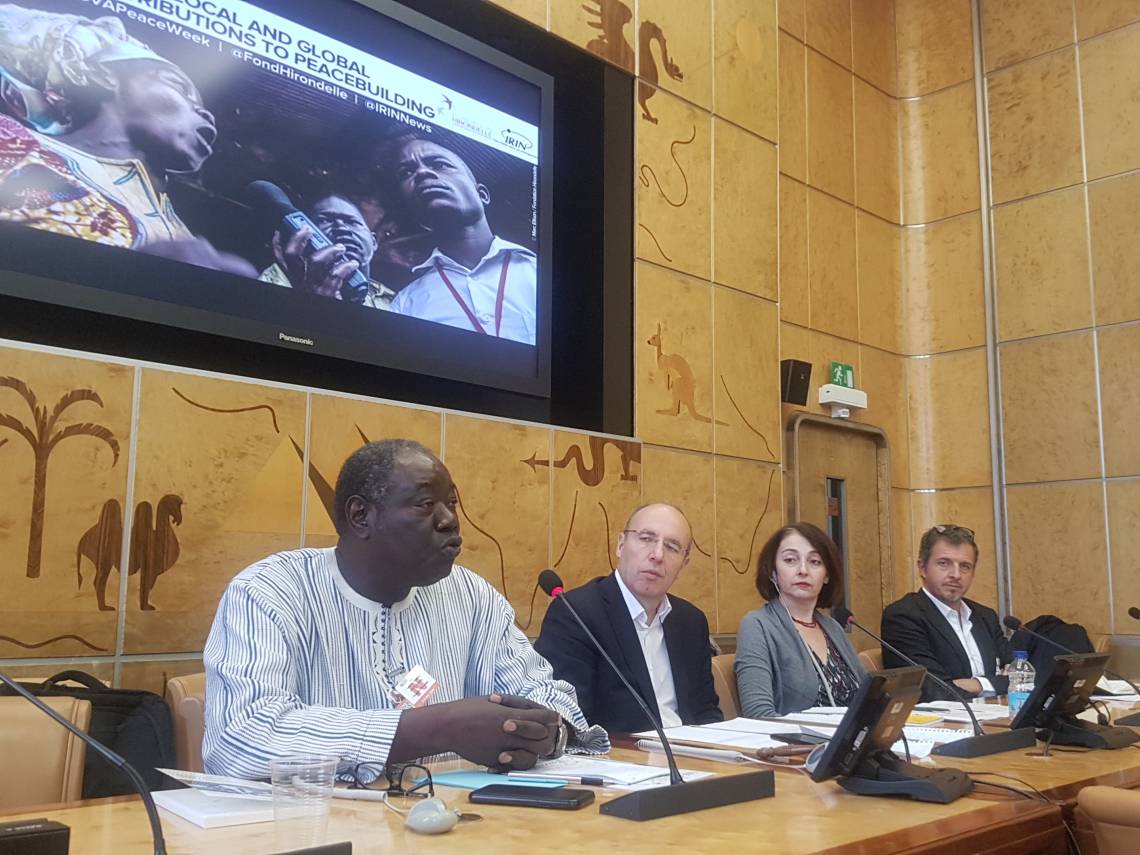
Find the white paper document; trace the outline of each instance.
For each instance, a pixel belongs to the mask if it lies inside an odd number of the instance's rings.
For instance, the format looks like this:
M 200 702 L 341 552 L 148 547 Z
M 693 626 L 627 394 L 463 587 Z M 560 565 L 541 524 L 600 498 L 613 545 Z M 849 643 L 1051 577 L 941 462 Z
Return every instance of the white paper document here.
M 533 771 L 546 775 L 564 775 L 571 778 L 582 777 L 600 777 L 610 786 L 618 788 L 638 788 L 669 785 L 669 770 L 664 767 L 622 762 L 601 757 L 566 755 L 558 759 L 538 762 Z M 709 777 L 713 773 L 681 769 L 681 774 L 686 781 Z
M 273 803 L 256 797 L 240 796 L 228 796 L 212 793 L 206 793 L 195 788 L 157 791 L 152 793 L 155 803 L 161 808 L 204 828 L 211 828 L 274 821 Z
M 915 712 L 934 712 L 943 718 L 946 722 L 970 723 L 970 719 L 968 714 L 961 703 L 952 701 L 930 701 L 921 703 L 915 707 Z M 971 703 L 970 708 L 979 722 L 1004 719 L 1009 717 L 1009 708 L 1006 704 L 983 703 Z
M 204 795 L 212 797 L 237 797 L 267 801 L 272 800 L 272 785 L 266 782 L 253 781 L 232 777 L 162 768 L 157 768 L 158 771 L 180 782 L 188 785 Z
M 707 725 L 693 726 L 682 726 L 665 729 L 666 737 L 672 741 L 685 741 L 716 745 L 724 745 L 743 750 L 776 747 L 784 744 L 764 733 L 758 733 L 722 728 L 719 723 Z M 657 740 L 656 731 L 644 731 L 633 735 L 640 738 Z

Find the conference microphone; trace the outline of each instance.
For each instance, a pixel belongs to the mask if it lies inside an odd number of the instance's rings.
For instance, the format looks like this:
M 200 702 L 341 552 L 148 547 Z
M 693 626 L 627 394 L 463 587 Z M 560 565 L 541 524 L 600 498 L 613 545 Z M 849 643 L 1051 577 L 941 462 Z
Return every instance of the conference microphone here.
M 564 584 L 558 574 L 552 569 L 545 569 L 539 573 L 538 584 L 548 596 L 561 602 L 631 695 L 652 724 L 663 746 L 669 769 L 670 785 L 636 792 L 607 801 L 599 809 L 601 813 L 637 820 L 655 819 L 687 812 L 774 796 L 774 772 L 766 770 L 728 776 L 717 776 L 686 783 L 676 764 L 671 745 L 658 718 L 621 671 L 565 596 Z
M 1131 618 L 1138 620 L 1140 620 L 1140 608 L 1133 606 L 1128 609 L 1128 613 Z
M 1008 629 L 1015 632 L 1021 630 L 1032 636 L 1045 642 L 1066 654 L 1073 655 L 1081 655 L 1050 638 L 1027 627 L 1016 616 L 1008 615 L 1003 618 L 1002 624 Z M 1106 668 L 1103 673 L 1110 678 L 1119 680 L 1128 684 L 1136 695 L 1140 695 L 1140 690 L 1134 682 L 1123 676 Z M 1140 712 L 1112 721 L 1113 725 L 1123 724 L 1128 725 L 1140 725 Z M 1134 608 L 1139 614 L 1140 611 Z
M 976 757 L 1033 746 L 1035 742 L 1035 731 L 1030 727 L 987 734 L 983 730 L 967 698 L 958 687 L 941 679 L 926 669 L 925 677 L 948 692 L 962 704 L 972 724 L 974 736 L 935 746 L 930 753 L 939 755 L 967 758 Z M 876 640 L 884 647 L 912 666 L 924 667 L 868 629 L 857 622 L 852 612 L 844 607 L 832 609 L 832 617 L 844 627 L 854 627 Z
M 258 180 L 247 184 L 244 193 L 244 200 L 268 223 L 272 223 L 274 229 L 283 232 L 282 244 L 304 227 L 309 228 L 308 252 L 314 252 L 335 245 L 305 213 L 298 209 L 279 186 L 269 181 Z M 343 283 L 344 298 L 350 302 L 362 303 L 367 295 L 369 286 L 368 279 L 361 270 L 357 269 Z
M 70 732 L 120 770 L 131 782 L 141 797 L 150 823 L 154 855 L 165 855 L 166 849 L 162 830 L 156 806 L 145 782 L 137 770 L 128 763 L 124 758 L 83 731 L 40 700 L 23 686 L 0 671 L 0 681 L 27 700 Z

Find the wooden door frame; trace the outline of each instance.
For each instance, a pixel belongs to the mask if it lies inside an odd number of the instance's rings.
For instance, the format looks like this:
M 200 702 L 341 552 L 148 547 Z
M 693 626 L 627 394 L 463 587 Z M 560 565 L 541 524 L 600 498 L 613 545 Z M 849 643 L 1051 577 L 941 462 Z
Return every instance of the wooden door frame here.
M 800 446 L 800 430 L 805 424 L 871 438 L 876 446 L 877 482 L 877 496 L 879 508 L 880 582 L 883 603 L 891 603 L 896 599 L 894 589 L 893 540 L 891 526 L 891 489 L 890 450 L 886 435 L 882 429 L 869 424 L 804 412 L 799 412 L 789 421 L 786 432 L 787 458 L 791 463 L 793 494 L 793 513 L 796 520 L 801 519 Z

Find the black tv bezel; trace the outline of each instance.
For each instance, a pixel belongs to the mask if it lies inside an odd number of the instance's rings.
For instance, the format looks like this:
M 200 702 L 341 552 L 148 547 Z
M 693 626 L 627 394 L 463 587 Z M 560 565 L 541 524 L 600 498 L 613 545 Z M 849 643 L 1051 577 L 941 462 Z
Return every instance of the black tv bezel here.
M 545 170 L 551 198 L 544 237 L 551 242 L 545 317 L 549 323 L 549 395 L 537 395 L 485 383 L 376 365 L 249 338 L 229 336 L 71 305 L 41 302 L 34 292 L 46 283 L 42 277 L 0 270 L 12 287 L 0 294 L 0 337 L 293 384 L 300 384 L 405 402 L 625 435 L 632 434 L 633 127 L 634 81 L 630 75 L 489 3 L 464 4 L 462 10 L 443 0 L 353 0 L 372 12 L 394 10 L 396 17 L 422 14 L 425 28 L 447 27 L 463 39 L 499 52 L 508 62 L 534 66 L 554 80 L 555 96 L 543 104 L 553 115 L 552 166 Z

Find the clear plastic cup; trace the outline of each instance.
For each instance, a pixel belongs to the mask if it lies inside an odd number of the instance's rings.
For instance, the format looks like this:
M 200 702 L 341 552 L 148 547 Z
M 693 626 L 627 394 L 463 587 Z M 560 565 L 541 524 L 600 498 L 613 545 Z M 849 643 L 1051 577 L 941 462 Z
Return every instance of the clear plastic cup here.
M 329 809 L 339 760 L 336 756 L 314 755 L 292 755 L 273 760 L 270 765 L 275 823 L 286 822 L 305 838 L 313 838 L 322 835 L 327 824 Z

